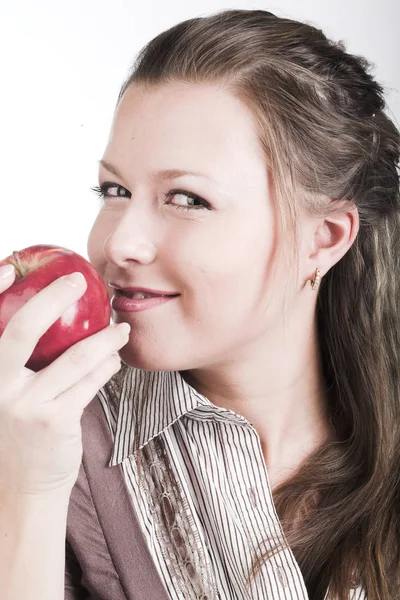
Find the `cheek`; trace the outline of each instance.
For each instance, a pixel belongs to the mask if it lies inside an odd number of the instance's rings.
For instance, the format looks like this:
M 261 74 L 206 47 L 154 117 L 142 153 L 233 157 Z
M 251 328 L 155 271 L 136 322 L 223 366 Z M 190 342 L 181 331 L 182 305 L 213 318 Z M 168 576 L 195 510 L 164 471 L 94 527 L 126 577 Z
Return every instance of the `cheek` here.
M 103 233 L 98 217 L 93 225 L 88 237 L 87 246 L 87 252 L 89 260 L 99 273 L 103 277 L 105 273 L 106 265 L 106 260 L 105 255 L 103 250 L 105 238 L 105 233 Z
M 227 224 L 222 230 L 215 231 L 213 235 L 209 235 L 199 243 L 189 243 L 177 250 L 177 256 L 186 257 L 181 263 L 195 306 L 194 315 L 208 315 L 209 319 L 232 318 L 232 315 L 244 314 L 261 300 L 267 286 L 274 254 L 274 239 L 268 222 L 261 223 L 249 218 L 247 220 L 242 218 L 241 222 L 236 221 Z M 189 277 L 192 272 L 195 276 Z

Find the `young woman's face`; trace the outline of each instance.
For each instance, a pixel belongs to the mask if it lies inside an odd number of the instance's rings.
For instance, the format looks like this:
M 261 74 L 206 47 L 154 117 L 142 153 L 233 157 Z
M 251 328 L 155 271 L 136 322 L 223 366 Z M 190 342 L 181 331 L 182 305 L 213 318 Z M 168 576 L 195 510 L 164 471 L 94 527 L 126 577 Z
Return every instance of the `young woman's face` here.
M 107 166 L 100 166 L 99 185 L 107 183 L 107 197 L 103 200 L 88 240 L 88 256 L 106 284 L 111 281 L 126 287 L 142 287 L 180 294 L 176 298 L 155 308 L 135 313 L 113 311 L 114 322 L 128 321 L 131 326 L 130 343 L 120 351 L 121 358 L 131 366 L 149 370 L 187 370 L 235 361 L 251 347 L 263 342 L 282 310 L 282 286 L 273 284 L 271 277 L 278 242 L 275 213 L 266 166 L 252 116 L 248 109 L 227 91 L 212 86 L 175 83 L 148 90 L 133 84 L 125 93 L 117 109 L 110 136 L 103 158 Z M 168 169 L 192 171 L 198 173 L 163 178 L 158 172 Z M 200 197 L 205 204 L 191 198 L 191 194 Z M 116 291 L 109 288 L 110 299 Z

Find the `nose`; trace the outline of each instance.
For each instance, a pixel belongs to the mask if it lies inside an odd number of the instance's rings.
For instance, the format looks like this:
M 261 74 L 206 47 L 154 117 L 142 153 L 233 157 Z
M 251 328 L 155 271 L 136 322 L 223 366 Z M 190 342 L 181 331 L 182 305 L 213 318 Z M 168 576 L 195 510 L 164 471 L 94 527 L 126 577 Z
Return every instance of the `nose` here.
M 134 212 L 128 209 L 120 219 L 115 221 L 114 227 L 105 240 L 103 247 L 104 255 L 109 262 L 124 268 L 132 261 L 143 264 L 149 264 L 155 260 L 157 251 L 150 234 L 145 232 L 150 231 L 150 225 L 145 223 L 143 211 L 139 211 L 136 205 Z

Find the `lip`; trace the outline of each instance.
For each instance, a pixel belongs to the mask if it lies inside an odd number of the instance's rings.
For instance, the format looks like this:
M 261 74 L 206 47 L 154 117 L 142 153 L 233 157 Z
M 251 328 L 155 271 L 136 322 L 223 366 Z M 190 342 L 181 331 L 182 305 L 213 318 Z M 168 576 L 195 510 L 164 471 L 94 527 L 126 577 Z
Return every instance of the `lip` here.
M 117 291 L 121 291 L 131 293 L 140 293 L 138 292 L 146 293 L 150 293 L 159 296 L 176 296 L 180 295 L 173 292 L 171 292 L 158 290 L 141 287 L 125 287 L 116 283 L 108 282 L 109 287 L 115 288 Z
M 125 296 L 118 292 L 118 289 L 117 292 L 113 297 L 111 301 L 111 306 L 113 310 L 121 312 L 139 312 L 147 310 L 168 302 L 173 300 L 176 296 L 171 296 L 161 297 L 161 296 L 142 299 L 132 299 Z

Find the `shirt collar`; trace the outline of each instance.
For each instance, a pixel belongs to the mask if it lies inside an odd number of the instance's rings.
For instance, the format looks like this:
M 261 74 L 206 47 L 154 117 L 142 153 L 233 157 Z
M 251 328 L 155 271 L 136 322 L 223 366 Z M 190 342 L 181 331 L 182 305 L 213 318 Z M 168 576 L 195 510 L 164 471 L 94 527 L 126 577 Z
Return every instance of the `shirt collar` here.
M 139 402 L 142 415 L 138 431 L 139 441 L 139 448 L 145 446 L 150 440 L 159 435 L 184 415 L 188 415 L 192 418 L 200 420 L 207 420 L 211 418 L 235 423 L 248 424 L 247 420 L 233 411 L 215 405 L 206 397 L 202 395 L 186 382 L 178 371 L 147 371 L 134 368 L 123 363 L 122 371 L 124 375 L 120 380 L 120 384 L 113 400 L 118 409 L 114 431 L 114 445 L 109 466 L 114 466 L 121 463 L 127 457 L 134 454 L 134 446 L 136 417 L 134 408 Z

